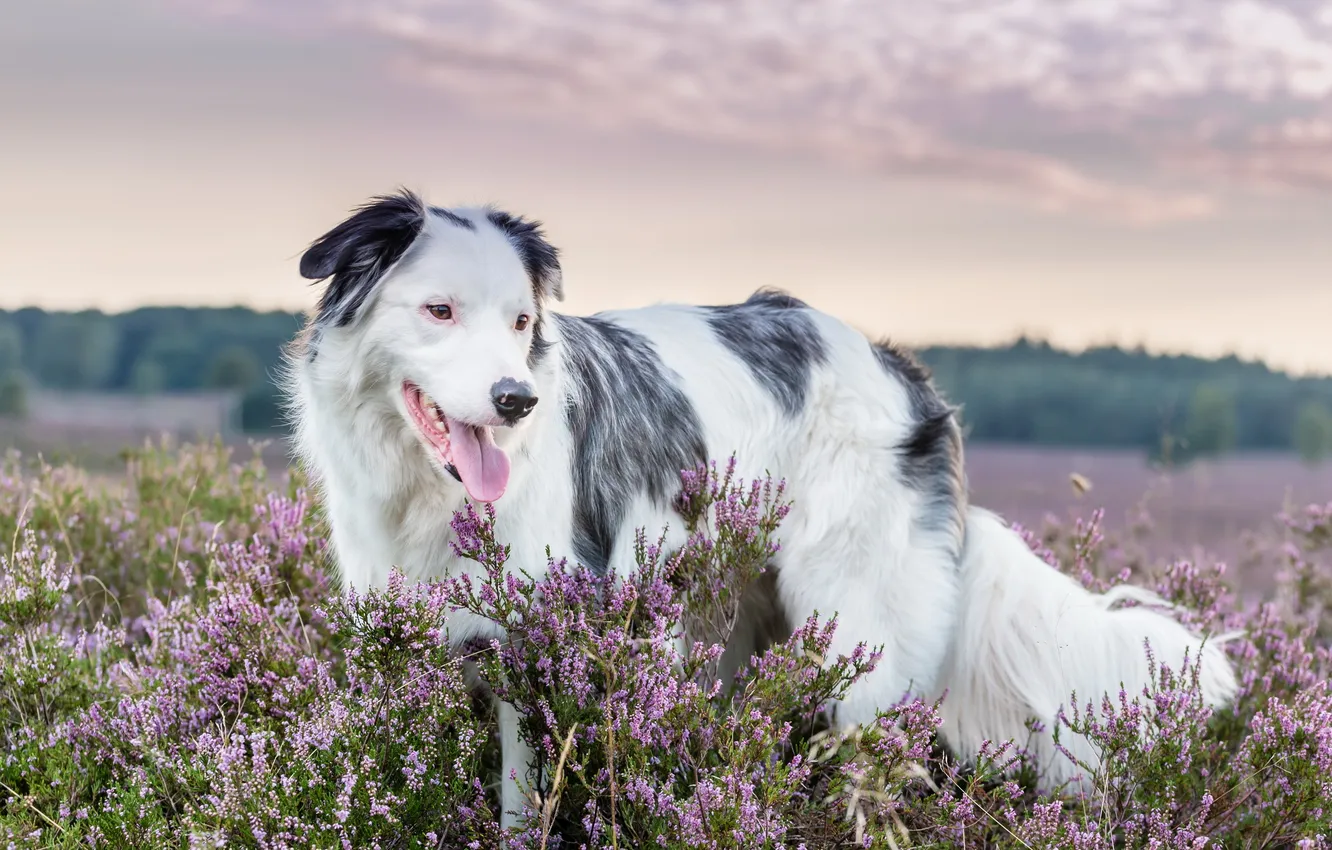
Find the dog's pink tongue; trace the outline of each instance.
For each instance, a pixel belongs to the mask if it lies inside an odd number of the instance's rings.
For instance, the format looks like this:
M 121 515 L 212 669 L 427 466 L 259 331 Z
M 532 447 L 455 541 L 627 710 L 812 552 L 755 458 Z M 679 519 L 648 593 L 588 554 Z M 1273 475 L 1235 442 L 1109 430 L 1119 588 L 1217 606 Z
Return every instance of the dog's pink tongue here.
M 494 443 L 491 429 L 474 427 L 449 419 L 449 424 L 452 460 L 468 493 L 476 502 L 496 502 L 505 492 L 510 471 L 510 465 L 506 454 Z

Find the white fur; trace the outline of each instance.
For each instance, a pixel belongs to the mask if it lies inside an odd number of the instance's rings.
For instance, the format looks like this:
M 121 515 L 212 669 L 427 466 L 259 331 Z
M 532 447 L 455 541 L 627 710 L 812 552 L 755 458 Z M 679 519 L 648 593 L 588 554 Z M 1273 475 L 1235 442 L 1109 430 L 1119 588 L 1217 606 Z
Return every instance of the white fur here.
M 1126 686 L 1135 693 L 1147 679 L 1142 641 L 1149 637 L 1160 661 L 1177 665 L 1186 646 L 1196 655 L 1199 641 L 1162 614 L 1141 609 L 1108 612 L 1109 598 L 1095 597 L 1036 558 L 1016 535 L 990 514 L 972 508 L 966 515 L 966 544 L 960 567 L 950 533 L 926 529 L 924 499 L 904 481 L 898 451 L 913 425 L 906 387 L 882 369 L 864 336 L 836 318 L 812 314 L 829 355 L 813 372 L 803 412 L 788 416 L 741 362 L 722 347 L 696 307 L 660 306 L 603 315 L 649 338 L 699 415 L 713 459 L 736 455 L 742 477 L 784 477 L 795 506 L 780 532 L 776 590 L 792 624 L 814 613 L 840 620 L 833 652 L 849 653 L 858 642 L 885 646 L 881 663 L 836 710 L 841 724 L 864 723 L 908 693 L 933 697 L 947 689 L 945 738 L 965 757 L 984 739 L 1027 741 L 1024 722 L 1033 715 L 1052 728 L 1055 711 L 1075 687 L 1081 700 Z M 508 492 L 496 503 L 498 536 L 511 546 L 510 567 L 541 575 L 548 543 L 556 556 L 573 556 L 571 440 L 562 409 L 566 395 L 580 403 L 566 373 L 556 322 L 544 323 L 553 350 L 533 372 L 526 364 L 526 339 L 511 327 L 514 313 L 535 308 L 531 284 L 509 242 L 476 211 L 454 211 L 476 222 L 475 233 L 431 218 L 418 245 L 382 278 L 352 323 L 318 328 L 317 357 L 294 351 L 290 388 L 299 454 L 321 489 L 332 532 L 332 547 L 346 587 L 381 587 L 394 565 L 416 580 L 458 574 L 473 566 L 454 557 L 449 546 L 451 516 L 464 505 L 464 488 L 442 471 L 408 419 L 399 390 L 403 380 L 415 381 L 453 415 L 488 416 L 488 389 L 502 377 L 531 381 L 541 399 L 531 416 L 495 437 L 512 461 Z M 678 516 L 644 496 L 634 502 L 618 533 L 609 567 L 619 575 L 633 566 L 633 530 L 671 528 L 668 544 L 683 542 Z M 505 823 L 512 824 L 522 795 L 508 774 L 524 774 L 531 755 L 517 734 L 516 711 L 501 705 Z M 1203 670 L 1207 699 L 1220 704 L 1234 691 L 1234 677 L 1221 652 L 1209 645 Z M 441 327 L 421 315 L 420 304 L 443 297 L 460 305 L 457 326 Z M 491 624 L 461 617 L 450 625 L 452 638 L 499 634 Z M 1047 741 L 1036 745 L 1058 782 L 1070 773 Z M 1086 746 L 1067 740 L 1075 752 L 1092 760 Z M 740 658 L 754 642 L 739 634 Z
M 1079 710 L 1090 702 L 1099 713 L 1104 693 L 1115 699 L 1121 686 L 1133 700 L 1151 680 L 1144 640 L 1149 641 L 1156 660 L 1179 672 L 1185 657 L 1198 666 L 1203 697 L 1213 707 L 1227 703 L 1237 689 L 1233 670 L 1217 638 L 1202 643 L 1174 620 L 1148 607 L 1111 608 L 1125 599 L 1162 607 L 1162 600 L 1143 589 L 1122 585 L 1104 594 L 1091 594 L 1073 579 L 1051 568 L 993 513 L 972 507 L 968 512 L 967 537 L 963 560 L 961 612 L 944 681 L 949 691 L 943 706 L 943 736 L 958 753 L 975 753 L 984 741 L 1014 741 L 1028 748 L 1046 770 L 1045 781 L 1052 786 L 1085 784 L 1091 776 L 1055 749 L 1052 733 L 1060 706 L 1072 717 L 1071 693 L 1076 692 Z M 1085 765 L 1096 766 L 1099 756 L 1089 741 L 1064 729 L 1059 743 Z M 1029 740 L 1022 727 L 1030 717 L 1040 720 L 1047 730 Z

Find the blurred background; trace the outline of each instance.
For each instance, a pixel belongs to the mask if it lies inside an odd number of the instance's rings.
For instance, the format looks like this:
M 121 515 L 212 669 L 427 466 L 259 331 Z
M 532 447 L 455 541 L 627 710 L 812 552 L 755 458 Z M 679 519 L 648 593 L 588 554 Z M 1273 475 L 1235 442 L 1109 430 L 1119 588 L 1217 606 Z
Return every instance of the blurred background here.
M 265 440 L 275 464 L 287 458 L 272 380 L 281 351 L 317 295 L 295 271 L 302 248 L 368 196 L 406 185 L 442 206 L 489 201 L 543 221 L 564 256 L 569 313 L 672 301 L 737 301 L 759 286 L 779 286 L 873 334 L 913 345 L 964 414 L 973 498 L 1026 524 L 1104 506 L 1109 526 L 1129 527 L 1145 499 L 1156 523 L 1142 532 L 1156 549 L 1197 548 L 1241 561 L 1246 537 L 1288 504 L 1332 499 L 1332 158 L 1332 3 L 1327 0 L 854 0 L 814 3 L 791 0 L 252 0 L 0 0 L 0 445 L 115 471 L 119 448 L 159 434 Z

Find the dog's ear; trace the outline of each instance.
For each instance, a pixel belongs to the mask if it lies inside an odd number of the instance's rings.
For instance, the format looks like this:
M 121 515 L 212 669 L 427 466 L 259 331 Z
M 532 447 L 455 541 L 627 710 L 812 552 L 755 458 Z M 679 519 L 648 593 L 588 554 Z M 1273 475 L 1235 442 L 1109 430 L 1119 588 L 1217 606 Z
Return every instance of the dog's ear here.
M 301 257 L 299 268 L 302 276 L 311 280 L 331 279 L 318 301 L 318 322 L 344 327 L 353 320 L 376 284 L 390 267 L 399 260 L 420 234 L 425 221 L 425 206 L 419 197 L 409 191 L 403 190 L 394 195 L 376 197 L 356 209 L 351 216 L 315 241 Z
M 564 298 L 562 272 L 558 257 L 558 250 L 546 240 L 540 222 L 528 220 L 499 210 L 490 210 L 487 215 L 490 222 L 507 235 L 521 259 L 530 278 L 538 303 L 552 297 L 559 302 Z

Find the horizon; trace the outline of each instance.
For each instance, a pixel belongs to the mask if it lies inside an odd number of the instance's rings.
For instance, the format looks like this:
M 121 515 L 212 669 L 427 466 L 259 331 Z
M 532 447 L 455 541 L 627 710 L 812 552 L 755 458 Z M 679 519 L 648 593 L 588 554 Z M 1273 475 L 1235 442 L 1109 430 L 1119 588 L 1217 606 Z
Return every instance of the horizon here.
M 1274 373 L 1283 374 L 1295 379 L 1332 379 L 1332 370 L 1298 372 L 1260 358 L 1248 357 L 1238 352 L 1226 352 L 1216 355 L 1202 355 L 1191 351 L 1154 349 L 1140 344 L 1131 346 L 1115 342 L 1093 342 L 1080 346 L 1068 346 L 1046 338 L 1019 331 L 1010 338 L 981 343 L 962 340 L 941 339 L 920 343 L 893 337 L 890 341 L 903 345 L 914 351 L 936 348 L 951 348 L 990 351 L 1008 350 L 1022 343 L 1037 347 L 1044 346 L 1058 353 L 1073 356 L 1104 350 L 1113 350 L 1135 355 L 1140 354 L 1155 358 L 1190 358 L 1208 362 L 1218 362 L 1233 359 L 1242 364 L 1261 366 Z M 0 314 L 34 310 L 52 314 L 96 313 L 108 317 L 122 316 L 141 310 L 243 310 L 259 315 L 287 315 L 308 317 L 308 311 L 301 309 L 291 310 L 282 308 L 260 309 L 241 303 L 209 305 L 196 305 L 176 303 L 146 303 L 118 310 L 104 310 L 94 307 L 66 310 L 54 310 L 34 305 L 15 307 L 0 307 Z M 564 310 L 554 309 L 547 312 L 568 313 Z
M 148 304 L 306 310 L 315 293 L 294 269 L 301 250 L 369 196 L 405 184 L 443 207 L 490 201 L 541 221 L 563 255 L 570 295 L 560 310 L 580 314 L 663 301 L 731 302 L 766 284 L 779 287 L 868 331 L 918 348 L 939 344 L 995 346 L 1025 335 L 1073 352 L 1101 345 L 1210 358 L 1232 355 L 1296 374 L 1332 374 L 1323 316 L 1332 315 L 1332 55 L 1332 4 L 1294 9 L 1255 0 L 1073 3 L 1052 11 L 985 0 L 964 11 L 921 11 L 902 1 L 810 9 L 791 4 L 646 3 L 634 14 L 607 0 L 578 0 L 551 16 L 519 2 L 302 1 L 277 7 L 243 0 L 127 0 L 112 10 L 73 0 L 19 0 L 0 36 L 0 110 L 15 118 L 0 172 L 11 201 L 0 214 L 0 307 L 124 310 Z

